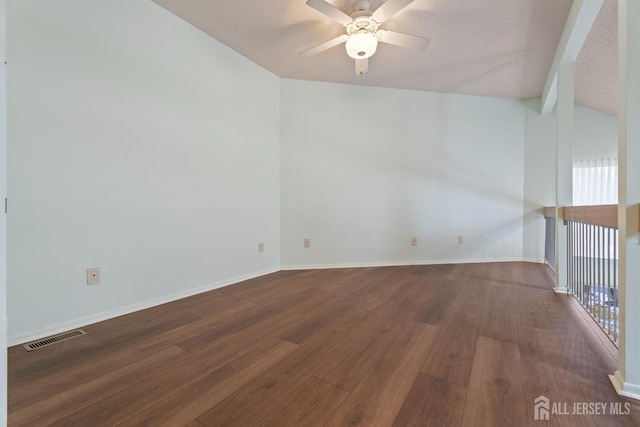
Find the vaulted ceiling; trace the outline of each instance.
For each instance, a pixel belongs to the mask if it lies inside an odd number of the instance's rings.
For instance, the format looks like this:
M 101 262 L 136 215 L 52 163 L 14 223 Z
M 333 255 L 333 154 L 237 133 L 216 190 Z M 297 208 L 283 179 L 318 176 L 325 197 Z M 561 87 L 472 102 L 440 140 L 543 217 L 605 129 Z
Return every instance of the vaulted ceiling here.
M 571 5 L 571 0 L 416 0 L 384 24 L 381 28 L 430 38 L 431 42 L 426 50 L 418 52 L 382 43 L 374 56 L 369 59 L 369 72 L 361 76 L 355 75 L 354 60 L 348 57 L 342 44 L 310 58 L 300 57 L 300 52 L 344 33 L 344 27 L 305 4 L 305 0 L 269 0 L 261 1 L 239 0 L 153 0 L 158 4 L 278 76 L 287 78 L 517 99 L 527 99 L 541 96 Z M 605 0 L 576 63 L 576 103 L 613 115 L 617 113 L 617 0 Z M 349 15 L 353 10 L 356 0 L 327 0 Z M 384 0 L 370 0 L 371 11 L 381 5 Z

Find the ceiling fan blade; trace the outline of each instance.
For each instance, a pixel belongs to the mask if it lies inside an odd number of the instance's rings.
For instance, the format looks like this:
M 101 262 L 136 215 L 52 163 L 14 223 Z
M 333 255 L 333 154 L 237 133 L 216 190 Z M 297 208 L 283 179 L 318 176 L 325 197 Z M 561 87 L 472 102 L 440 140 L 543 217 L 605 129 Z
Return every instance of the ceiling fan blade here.
M 309 57 L 317 54 L 347 41 L 348 37 L 345 33 L 345 35 L 340 36 L 325 42 L 321 44 L 306 50 L 300 53 L 300 56 L 305 57 Z
M 366 59 L 356 59 L 355 62 L 356 71 L 356 75 L 362 75 L 368 72 L 368 58 L 364 58 Z
M 430 39 L 417 36 L 386 30 L 379 30 L 377 33 L 379 41 L 385 43 L 416 50 L 424 50 L 430 42 Z
M 306 4 L 316 10 L 344 25 L 345 25 L 353 21 L 351 17 L 324 0 L 308 0 Z
M 407 6 L 415 0 L 388 0 L 380 6 L 377 10 L 373 12 L 372 17 L 375 20 L 380 23 L 382 23 L 389 19 L 401 10 Z

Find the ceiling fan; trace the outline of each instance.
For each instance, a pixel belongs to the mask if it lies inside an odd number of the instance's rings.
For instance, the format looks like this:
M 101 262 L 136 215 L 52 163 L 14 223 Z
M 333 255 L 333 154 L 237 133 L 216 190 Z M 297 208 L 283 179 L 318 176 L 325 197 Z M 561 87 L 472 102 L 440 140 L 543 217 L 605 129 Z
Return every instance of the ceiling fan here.
M 426 38 L 382 29 L 378 28 L 386 21 L 415 0 L 388 0 L 373 12 L 369 10 L 370 5 L 368 0 L 360 0 L 355 3 L 355 10 L 350 16 L 324 0 L 307 0 L 306 4 L 343 25 L 344 25 L 347 33 L 299 53 L 303 57 L 310 57 L 345 42 L 347 54 L 355 60 L 356 74 L 361 75 L 368 71 L 368 60 L 376 51 L 378 42 L 399 46 L 416 50 L 424 50 L 431 40 Z

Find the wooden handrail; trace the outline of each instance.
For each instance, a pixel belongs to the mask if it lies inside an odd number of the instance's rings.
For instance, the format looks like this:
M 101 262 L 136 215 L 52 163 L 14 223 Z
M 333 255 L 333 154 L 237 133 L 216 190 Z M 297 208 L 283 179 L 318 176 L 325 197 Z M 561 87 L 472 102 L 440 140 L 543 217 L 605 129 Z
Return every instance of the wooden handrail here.
M 543 209 L 544 215 L 545 217 L 554 218 L 556 217 L 556 210 L 555 206 L 550 206 L 552 207 L 544 207 Z M 560 209 L 560 216 L 562 219 L 562 212 L 561 214 L 562 208 L 558 208 Z
M 593 206 L 570 206 L 559 208 L 558 213 L 559 219 L 614 228 L 618 228 L 618 205 L 597 205 Z M 555 207 L 544 207 L 544 213 L 545 217 L 555 217 Z
M 571 221 L 608 227 L 614 228 L 618 228 L 618 205 L 601 205 L 597 206 L 583 206 L 563 207 L 563 219 Z

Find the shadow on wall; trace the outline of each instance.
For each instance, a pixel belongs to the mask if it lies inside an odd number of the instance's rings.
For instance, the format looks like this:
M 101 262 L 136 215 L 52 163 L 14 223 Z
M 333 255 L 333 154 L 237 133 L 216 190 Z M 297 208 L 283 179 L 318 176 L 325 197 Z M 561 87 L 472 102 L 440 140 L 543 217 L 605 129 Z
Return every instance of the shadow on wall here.
M 404 189 L 391 186 L 401 181 L 410 182 L 416 185 L 442 189 L 437 195 L 436 206 L 446 206 L 451 200 L 452 194 L 462 193 L 473 194 L 484 200 L 491 200 L 502 206 L 521 206 L 523 197 L 503 190 L 512 183 L 505 183 L 504 177 L 499 175 L 492 165 L 486 165 L 481 158 L 461 154 L 472 148 L 479 152 L 485 151 L 484 147 L 477 146 L 473 147 L 452 146 L 450 130 L 453 125 L 448 121 L 450 106 L 448 96 L 442 95 L 436 110 L 439 116 L 429 120 L 429 129 L 434 136 L 430 139 L 425 139 L 423 126 L 418 126 L 414 120 L 385 122 L 383 116 L 378 123 L 375 118 L 367 118 L 373 129 L 369 131 L 375 134 L 377 127 L 383 125 L 387 133 L 391 127 L 392 133 L 403 136 L 402 140 L 386 142 L 384 146 L 372 141 L 365 135 L 359 139 L 353 139 L 332 133 L 331 129 L 319 122 L 308 131 L 315 133 L 322 140 L 333 140 L 335 144 L 330 144 L 317 148 L 325 152 L 320 158 L 331 158 L 333 163 L 325 168 L 328 178 L 360 172 L 361 180 L 370 179 L 372 174 L 384 174 L 386 179 L 385 184 L 380 190 L 396 194 Z M 363 182 L 340 182 L 345 191 L 352 187 L 357 188 Z M 340 145 L 340 157 L 336 157 L 334 147 Z M 409 197 L 403 208 L 414 202 L 414 197 Z M 487 151 L 486 155 L 496 158 L 497 153 L 491 153 Z M 524 174 L 519 167 L 522 176 L 511 178 L 523 180 Z M 504 162 L 515 161 L 503 155 Z M 359 122 L 359 118 L 355 117 L 354 122 Z
M 383 248 L 410 230 L 420 231 L 429 228 L 430 237 L 436 242 L 445 242 L 455 229 L 464 232 L 474 244 L 463 247 L 465 255 L 483 252 L 484 257 L 501 258 L 521 252 L 523 195 L 523 141 L 511 141 L 496 124 L 504 120 L 508 132 L 518 127 L 492 111 L 483 117 L 466 120 L 469 115 L 482 115 L 483 101 L 461 99 L 458 104 L 452 95 L 436 94 L 418 100 L 423 105 L 411 105 L 412 112 L 388 114 L 388 110 L 403 111 L 405 96 L 415 103 L 414 95 L 390 95 L 391 101 L 384 109 L 366 108 L 359 109 L 354 106 L 380 103 L 379 92 L 344 86 L 340 88 L 344 103 L 323 99 L 318 100 L 316 119 L 310 121 L 303 114 L 291 116 L 303 121 L 301 127 L 318 141 L 293 149 L 287 163 L 295 177 L 303 177 L 292 185 L 295 201 L 301 203 L 303 220 L 325 236 L 340 229 L 345 244 L 357 246 L 351 239 L 366 240 L 369 245 L 378 240 Z M 514 250 L 506 239 L 502 253 L 488 254 L 492 249 L 485 248 L 510 235 L 514 235 Z M 326 126 L 327 122 L 345 122 L 345 116 L 354 126 L 347 129 Z M 455 243 L 443 253 L 459 258 L 461 248 Z M 415 108 L 423 110 L 426 120 L 416 120 Z M 308 182 L 307 175 L 314 175 Z

